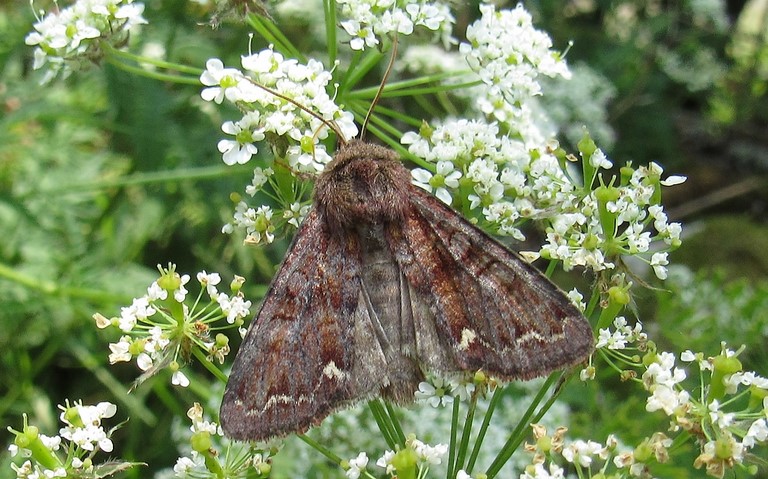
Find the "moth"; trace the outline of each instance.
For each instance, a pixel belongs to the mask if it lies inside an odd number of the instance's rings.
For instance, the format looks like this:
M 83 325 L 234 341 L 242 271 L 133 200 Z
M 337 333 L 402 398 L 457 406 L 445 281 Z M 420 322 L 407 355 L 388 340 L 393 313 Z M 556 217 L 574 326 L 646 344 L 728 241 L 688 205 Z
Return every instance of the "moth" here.
M 501 245 L 430 194 L 410 182 L 410 174 L 393 150 L 355 140 L 343 146 L 316 181 L 313 205 L 299 229 L 237 354 L 219 413 L 223 430 L 234 439 L 257 441 L 308 430 L 336 410 L 376 396 L 402 405 L 411 402 L 426 371 L 444 374 L 479 370 L 504 380 L 529 379 L 584 361 L 593 349 L 593 333 L 586 319 L 558 288 L 521 257 Z

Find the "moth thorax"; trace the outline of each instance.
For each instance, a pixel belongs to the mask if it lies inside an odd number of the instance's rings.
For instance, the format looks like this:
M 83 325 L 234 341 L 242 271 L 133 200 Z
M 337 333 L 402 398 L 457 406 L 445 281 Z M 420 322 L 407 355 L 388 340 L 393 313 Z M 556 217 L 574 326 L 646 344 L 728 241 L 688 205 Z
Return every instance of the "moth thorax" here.
M 400 220 L 404 217 L 408 202 L 408 192 L 410 188 L 410 173 L 402 165 L 393 151 L 379 146 L 354 141 L 342 149 L 318 179 L 315 190 L 315 204 L 330 226 L 348 227 L 363 223 L 380 223 Z

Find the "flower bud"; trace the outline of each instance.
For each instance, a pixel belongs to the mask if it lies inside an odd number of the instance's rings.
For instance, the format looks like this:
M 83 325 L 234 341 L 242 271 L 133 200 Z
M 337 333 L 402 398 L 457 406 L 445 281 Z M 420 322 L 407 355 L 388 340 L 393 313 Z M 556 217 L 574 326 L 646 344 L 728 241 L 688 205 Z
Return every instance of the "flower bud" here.
M 397 473 L 397 477 L 400 479 L 416 479 L 417 468 L 416 467 L 418 458 L 416 452 L 411 448 L 409 447 L 396 452 L 391 461 L 392 466 L 394 467 Z
M 193 434 L 190 440 L 191 445 L 193 450 L 200 453 L 206 451 L 211 448 L 212 442 L 210 437 L 210 433 L 206 431 L 198 431 Z

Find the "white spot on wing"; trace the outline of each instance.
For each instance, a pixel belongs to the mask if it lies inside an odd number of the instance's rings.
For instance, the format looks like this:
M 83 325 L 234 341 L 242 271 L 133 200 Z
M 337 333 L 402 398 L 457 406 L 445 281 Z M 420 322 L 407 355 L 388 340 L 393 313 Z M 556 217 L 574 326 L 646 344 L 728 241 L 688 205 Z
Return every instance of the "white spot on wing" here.
M 347 373 L 339 369 L 336 365 L 334 361 L 330 361 L 330 362 L 326 364 L 322 371 L 324 375 L 331 379 L 335 379 L 340 381 L 346 378 Z
M 284 404 L 301 403 L 309 401 L 311 398 L 304 395 L 300 395 L 296 398 L 291 397 L 286 395 L 275 395 L 270 397 L 260 412 L 253 410 L 247 412 L 246 415 L 255 415 L 260 414 L 271 408 L 272 408 L 279 404 Z
M 458 349 L 461 351 L 466 351 L 475 340 L 477 336 L 476 332 L 473 330 L 464 328 L 462 331 L 461 338 L 460 344 L 459 342 Z

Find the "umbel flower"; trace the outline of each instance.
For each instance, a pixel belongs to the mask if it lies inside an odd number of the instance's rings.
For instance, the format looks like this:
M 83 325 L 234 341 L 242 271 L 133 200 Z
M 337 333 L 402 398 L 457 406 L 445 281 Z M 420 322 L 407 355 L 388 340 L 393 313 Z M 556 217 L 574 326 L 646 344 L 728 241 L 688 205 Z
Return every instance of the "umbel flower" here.
M 184 387 L 189 386 L 189 380 L 180 368 L 193 355 L 210 370 L 215 370 L 212 361 L 222 364 L 230 350 L 227 337 L 220 333 L 212 335 L 212 331 L 222 328 L 216 324 L 224 319 L 229 327 L 241 327 L 244 318 L 250 314 L 251 302 L 244 299 L 240 289 L 244 280 L 238 277 L 231 283 L 232 295 L 222 292 L 217 289 L 222 279 L 218 273 L 199 272 L 196 276 L 200 289 L 192 307 L 187 305 L 186 300 L 189 292 L 185 286 L 190 283 L 190 276 L 177 274 L 174 264 L 166 268 L 158 267 L 161 276 L 149 286 L 145 295 L 134 299 L 131 305 L 122 308 L 119 317 L 108 318 L 98 313 L 93 316 L 99 329 L 112 328 L 119 329 L 122 334 L 118 342 L 109 344 L 109 360 L 111 364 L 135 360 L 138 367 L 144 373 L 137 379 L 140 383 L 167 367 L 172 371 L 172 384 Z
M 28 34 L 25 40 L 26 45 L 35 46 L 33 69 L 48 68 L 41 81 L 45 83 L 60 75 L 65 78 L 73 72 L 84 69 L 101 59 L 107 49 L 121 47 L 127 43 L 130 32 L 136 30 L 137 26 L 147 23 L 141 15 L 144 9 L 144 4 L 131 0 L 81 0 L 66 8 L 50 12 L 34 24 L 34 31 Z

